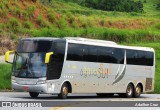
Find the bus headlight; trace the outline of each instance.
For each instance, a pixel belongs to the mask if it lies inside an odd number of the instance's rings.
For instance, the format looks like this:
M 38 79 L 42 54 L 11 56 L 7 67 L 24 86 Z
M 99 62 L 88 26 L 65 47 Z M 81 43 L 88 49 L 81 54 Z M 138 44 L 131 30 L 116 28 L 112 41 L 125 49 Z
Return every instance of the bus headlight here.
M 45 84 L 46 82 L 46 80 L 41 80 L 37 81 L 37 84 Z
M 13 76 L 11 76 L 11 79 L 12 83 L 16 83 L 15 77 Z

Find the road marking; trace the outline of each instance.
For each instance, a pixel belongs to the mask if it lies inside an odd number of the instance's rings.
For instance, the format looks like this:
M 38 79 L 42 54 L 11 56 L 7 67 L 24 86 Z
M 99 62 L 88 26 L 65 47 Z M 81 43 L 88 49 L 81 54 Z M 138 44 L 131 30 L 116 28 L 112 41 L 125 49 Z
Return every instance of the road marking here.
M 65 108 L 77 107 L 75 106 L 79 107 L 84 104 L 93 103 L 91 102 L 85 101 L 87 102 L 80 102 L 82 103 L 78 102 L 77 102 L 73 104 L 69 104 L 63 105 L 60 107 L 56 107 L 49 109 L 52 110 L 63 110 Z M 98 102 L 100 101 L 95 101 Z
M 55 108 L 51 108 L 50 110 L 63 110 L 64 107 L 53 107 Z

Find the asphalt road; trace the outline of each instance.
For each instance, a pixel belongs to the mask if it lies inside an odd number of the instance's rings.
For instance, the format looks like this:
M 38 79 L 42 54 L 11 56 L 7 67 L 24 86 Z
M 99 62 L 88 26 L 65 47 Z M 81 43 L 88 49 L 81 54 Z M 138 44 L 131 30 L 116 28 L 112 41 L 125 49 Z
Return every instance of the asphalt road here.
M 99 97 L 95 94 L 69 94 L 68 98 L 64 100 L 67 101 L 160 101 L 160 94 L 142 94 L 140 98 L 122 98 L 117 95 L 115 95 L 112 97 Z M 62 101 L 62 99 L 59 99 L 57 95 L 44 94 L 40 94 L 38 98 L 35 99 L 30 97 L 28 93 L 29 92 L 0 92 L 0 101 Z
M 95 105 L 99 103 L 99 104 L 108 102 L 109 103 L 111 102 L 114 106 L 114 103 L 119 102 L 124 102 L 123 104 L 125 104 L 125 102 L 133 101 L 156 101 L 160 102 L 160 94 L 142 94 L 140 98 L 121 98 L 117 95 L 116 95 L 112 97 L 97 97 L 96 94 L 69 94 L 69 95 L 68 99 L 63 100 L 58 98 L 56 95 L 47 95 L 49 94 L 44 95 L 40 94 L 38 98 L 35 99 L 30 97 L 28 93 L 24 92 L 0 92 L 0 101 L 7 102 L 18 101 L 23 102 L 27 101 L 32 102 L 30 101 L 37 102 L 42 101 L 46 103 L 57 103 L 58 101 L 58 105 L 57 106 L 53 104 L 53 106 L 47 107 L 38 108 L 34 107 L 27 107 L 16 108 L 18 107 L 6 108 L 4 107 L 0 108 L 0 110 L 37 110 L 35 109 L 42 110 L 78 110 L 82 110 L 81 106 L 84 108 L 82 109 L 87 110 L 91 109 L 94 110 L 119 110 L 119 108 L 117 107 L 112 108 L 100 107 L 94 107 Z M 144 108 L 139 107 L 139 109 L 134 107 L 130 108 L 130 110 L 160 110 L 160 105 L 158 105 L 158 107 L 149 108 L 143 107 Z M 123 110 L 129 110 L 125 108 L 127 107 L 122 107 Z M 83 107 L 83 106 L 86 106 L 87 104 L 87 107 Z M 63 107 L 64 106 L 66 107 Z M 73 106 L 75 107 L 72 107 Z

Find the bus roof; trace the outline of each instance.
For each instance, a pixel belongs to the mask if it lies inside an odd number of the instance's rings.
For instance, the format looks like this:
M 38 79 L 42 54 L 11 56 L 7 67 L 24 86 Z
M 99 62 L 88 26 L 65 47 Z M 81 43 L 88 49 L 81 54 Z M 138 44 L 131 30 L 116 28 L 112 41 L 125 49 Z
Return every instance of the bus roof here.
M 66 39 L 67 41 L 71 43 L 84 44 L 90 45 L 101 46 L 106 46 L 120 48 L 130 49 L 139 50 L 150 51 L 154 51 L 154 49 L 150 47 L 145 47 L 131 46 L 119 45 L 116 43 L 112 41 L 108 41 L 95 39 L 91 39 L 78 37 L 70 37 L 60 38 L 44 37 L 35 37 L 33 38 L 23 38 L 20 40 L 51 40 L 49 41 L 56 40 L 62 40 Z

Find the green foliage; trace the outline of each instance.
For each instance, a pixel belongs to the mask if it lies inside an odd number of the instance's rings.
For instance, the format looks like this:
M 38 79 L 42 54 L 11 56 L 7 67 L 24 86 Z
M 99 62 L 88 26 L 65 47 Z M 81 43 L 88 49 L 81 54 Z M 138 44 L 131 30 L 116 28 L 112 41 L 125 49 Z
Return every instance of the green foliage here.
M 6 17 L 8 13 L 8 8 L 7 10 L 8 4 L 8 0 L 4 1 L 0 1 L 0 17 L 5 18 Z
M 21 28 L 21 23 L 15 18 L 11 18 L 8 23 L 7 25 L 10 30 L 15 33 L 20 32 Z
M 24 22 L 24 28 L 31 29 L 33 27 L 32 23 L 28 20 Z
M 30 6 L 26 9 L 26 13 L 28 17 L 33 17 L 34 15 L 35 7 L 34 6 Z
M 156 5 L 158 6 L 156 7 L 159 11 L 160 9 L 160 3 Z
M 50 10 L 49 12 L 48 10 L 48 18 L 51 23 L 55 23 L 56 22 L 56 18 L 54 12 Z
M 128 12 L 142 12 L 143 10 L 143 3 L 141 1 L 125 0 L 80 0 L 82 1 L 78 0 L 65 0 L 63 1 L 71 2 L 75 2 L 84 6 L 90 7 L 96 9 L 111 11 L 115 11 Z
M 49 27 L 49 22 L 44 19 L 42 15 L 38 16 L 38 18 L 36 20 L 37 24 L 41 27 L 39 28 Z
M 11 65 L 5 64 L 0 64 L 0 89 L 11 89 Z
M 53 0 L 40 0 L 40 2 L 46 5 L 48 4 L 49 6 L 50 2 L 51 4 Z
M 58 20 L 57 25 L 57 27 L 61 29 L 63 29 L 67 27 L 68 25 L 64 16 L 63 16 Z

